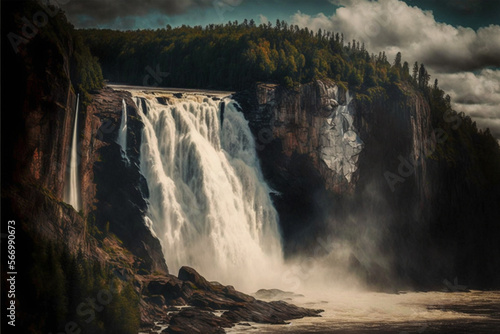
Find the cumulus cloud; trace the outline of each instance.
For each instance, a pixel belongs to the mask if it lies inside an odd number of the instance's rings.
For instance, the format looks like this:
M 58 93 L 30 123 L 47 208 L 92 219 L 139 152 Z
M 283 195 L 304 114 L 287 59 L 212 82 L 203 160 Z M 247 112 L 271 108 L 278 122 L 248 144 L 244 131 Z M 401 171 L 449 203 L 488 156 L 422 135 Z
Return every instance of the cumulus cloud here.
M 500 138 L 500 70 L 485 69 L 476 74 L 469 72 L 465 72 L 450 74 L 441 74 L 440 77 L 441 86 L 446 87 L 446 90 L 452 98 L 454 109 L 461 111 L 471 116 L 480 128 L 490 128 L 492 134 L 498 139 Z
M 267 17 L 262 14 L 260 14 L 259 17 L 260 24 L 267 24 L 269 21 Z
M 450 87 L 449 91 L 450 95 L 454 98 L 456 103 L 465 104 L 473 104 L 479 101 L 486 104 L 500 104 L 500 71 L 496 71 L 491 69 L 485 69 L 477 74 L 470 72 L 464 72 L 451 74 L 441 75 L 440 76 L 443 82 Z
M 390 60 L 401 50 L 404 59 L 411 64 L 416 61 L 424 64 L 432 76 L 439 79 L 440 87 L 451 95 L 454 109 L 470 114 L 481 128 L 489 127 L 495 137 L 500 138 L 500 70 L 488 69 L 500 67 L 500 25 L 492 25 L 475 30 L 465 27 L 457 27 L 436 21 L 431 11 L 426 11 L 398 0 L 330 0 L 333 4 L 341 6 L 333 14 L 328 16 L 322 13 L 312 16 L 298 12 L 292 16 L 292 23 L 315 30 L 320 29 L 344 33 L 346 40 L 356 39 L 365 43 L 367 49 L 376 53 L 385 50 Z
M 431 11 L 424 11 L 417 7 L 409 6 L 404 2 L 396 0 L 381 0 L 377 1 L 359 0 L 335 0 L 336 5 L 341 5 L 332 16 L 327 16 L 322 13 L 312 16 L 298 12 L 292 18 L 293 23 L 315 29 L 324 29 L 343 32 L 347 38 L 364 41 L 370 50 L 386 50 L 392 48 L 399 48 L 438 71 L 443 72 L 468 71 L 477 70 L 487 66 L 495 66 L 500 67 L 500 26 L 496 25 L 481 28 L 476 31 L 470 28 L 456 27 L 436 21 Z

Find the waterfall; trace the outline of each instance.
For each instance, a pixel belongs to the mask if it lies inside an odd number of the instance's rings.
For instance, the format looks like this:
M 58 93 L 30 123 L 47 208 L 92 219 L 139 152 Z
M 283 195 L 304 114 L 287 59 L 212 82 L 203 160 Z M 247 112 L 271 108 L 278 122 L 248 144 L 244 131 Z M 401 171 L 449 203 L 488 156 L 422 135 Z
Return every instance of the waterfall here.
M 161 242 L 166 261 L 173 274 L 183 265 L 192 266 L 209 279 L 218 280 L 226 284 L 240 284 L 236 287 L 249 289 L 278 282 L 281 275 L 282 255 L 277 213 L 272 205 L 269 194 L 270 190 L 263 179 L 255 149 L 254 140 L 246 120 L 236 108 L 236 102 L 230 99 L 215 101 L 208 97 L 194 99 L 185 98 L 170 105 L 162 105 L 154 97 L 135 97 L 139 114 L 144 124 L 140 154 L 141 172 L 146 178 L 150 194 L 146 222 Z M 223 124 L 221 126 L 221 106 L 225 105 Z
M 121 122 L 119 130 L 118 139 L 118 143 L 121 147 L 123 156 L 128 160 L 127 151 L 127 108 L 124 98 L 122 101 L 122 111 Z
M 74 125 L 72 138 L 69 168 L 69 177 L 66 184 L 65 195 L 64 201 L 73 206 L 76 211 L 78 211 L 81 209 L 80 202 L 80 189 L 78 167 L 78 124 L 79 102 L 79 96 L 78 94 L 77 99 Z

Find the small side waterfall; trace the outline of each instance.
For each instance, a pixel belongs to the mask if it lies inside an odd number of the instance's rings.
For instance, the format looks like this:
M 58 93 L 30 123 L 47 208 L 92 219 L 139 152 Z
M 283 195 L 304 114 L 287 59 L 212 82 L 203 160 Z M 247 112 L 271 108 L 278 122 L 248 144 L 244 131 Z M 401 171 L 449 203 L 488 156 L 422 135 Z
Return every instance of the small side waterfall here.
M 72 138 L 70 158 L 69 165 L 69 175 L 68 179 L 66 183 L 65 196 L 64 201 L 73 206 L 76 211 L 81 210 L 80 197 L 79 168 L 78 167 L 79 163 L 78 154 L 78 124 L 79 102 L 79 94 L 77 97 L 74 126 Z
M 140 157 L 140 168 L 147 181 L 150 193 L 146 222 L 161 242 L 167 264 L 174 273 L 183 265 L 192 266 L 209 279 L 219 280 L 223 283 L 236 283 L 239 288 L 253 289 L 264 286 L 272 286 L 281 280 L 282 256 L 280 235 L 278 229 L 278 217 L 269 195 L 270 190 L 263 179 L 255 149 L 254 140 L 246 121 L 233 100 L 215 101 L 208 97 L 196 99 L 183 99 L 166 106 L 149 97 L 137 97 L 138 112 L 144 124 Z M 223 125 L 221 121 L 222 106 L 225 106 Z
M 121 146 L 123 155 L 128 161 L 127 150 L 127 108 L 124 98 L 122 101 L 122 111 L 121 122 L 119 130 L 118 139 L 118 144 Z

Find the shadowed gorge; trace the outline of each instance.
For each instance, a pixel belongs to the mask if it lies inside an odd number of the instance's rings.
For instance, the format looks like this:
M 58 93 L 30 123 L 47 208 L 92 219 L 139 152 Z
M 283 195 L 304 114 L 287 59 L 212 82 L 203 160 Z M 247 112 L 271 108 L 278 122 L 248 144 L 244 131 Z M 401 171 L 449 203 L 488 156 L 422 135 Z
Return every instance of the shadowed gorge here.
M 342 32 L 312 30 L 282 21 L 258 24 L 253 20 L 190 27 L 185 25 L 152 30 L 75 29 L 53 1 L 3 1 L 2 6 L 2 247 L 2 308 L 15 303 L 16 330 L 22 333 L 56 333 L 80 330 L 84 333 L 266 333 L 389 332 L 494 332 L 499 325 L 498 308 L 500 276 L 500 146 L 488 129 L 479 128 L 470 116 L 453 110 L 451 97 L 430 76 L 424 64 L 409 65 L 400 52 L 392 62 L 384 53 L 372 54 L 360 40 L 345 40 Z M 14 297 L 8 278 L 17 274 Z

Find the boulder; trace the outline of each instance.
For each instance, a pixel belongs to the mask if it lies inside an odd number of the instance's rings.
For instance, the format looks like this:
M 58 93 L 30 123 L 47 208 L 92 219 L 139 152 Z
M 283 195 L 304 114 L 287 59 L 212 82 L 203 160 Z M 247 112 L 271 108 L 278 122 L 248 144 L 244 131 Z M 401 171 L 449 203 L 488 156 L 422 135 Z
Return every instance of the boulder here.
M 189 308 L 182 311 L 175 315 L 171 318 L 169 327 L 162 332 L 165 333 L 192 333 L 215 334 L 225 333 L 224 328 L 232 327 L 233 325 L 229 320 L 217 316 L 210 312 L 194 308 Z
M 181 267 L 179 271 L 178 278 L 183 281 L 188 281 L 194 283 L 195 286 L 200 289 L 208 290 L 212 290 L 212 285 L 194 269 L 190 267 L 184 266 L 182 267 Z

